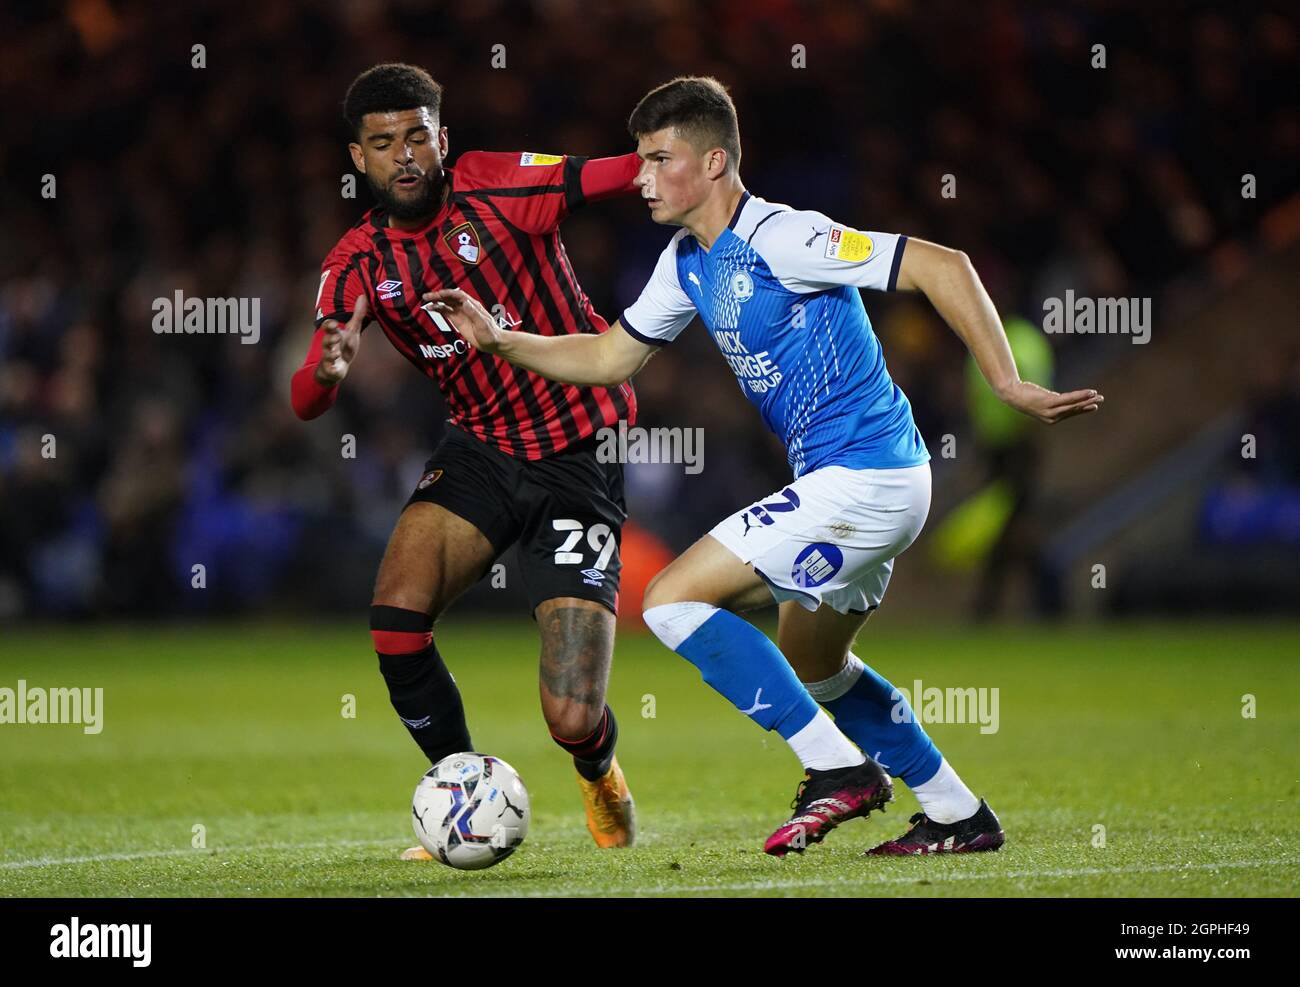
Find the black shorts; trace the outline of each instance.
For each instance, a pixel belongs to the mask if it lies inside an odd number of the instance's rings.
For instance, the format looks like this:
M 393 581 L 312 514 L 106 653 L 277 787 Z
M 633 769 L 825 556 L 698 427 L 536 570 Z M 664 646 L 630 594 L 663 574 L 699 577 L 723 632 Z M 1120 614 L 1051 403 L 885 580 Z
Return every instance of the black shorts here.
M 620 546 L 626 511 L 622 464 L 598 462 L 596 451 L 598 440 L 593 436 L 542 460 L 521 460 L 501 452 L 449 425 L 408 502 L 436 503 L 474 525 L 487 537 L 497 557 L 517 542 L 519 564 L 532 611 L 545 600 L 567 597 L 596 601 L 616 612 L 621 569 Z

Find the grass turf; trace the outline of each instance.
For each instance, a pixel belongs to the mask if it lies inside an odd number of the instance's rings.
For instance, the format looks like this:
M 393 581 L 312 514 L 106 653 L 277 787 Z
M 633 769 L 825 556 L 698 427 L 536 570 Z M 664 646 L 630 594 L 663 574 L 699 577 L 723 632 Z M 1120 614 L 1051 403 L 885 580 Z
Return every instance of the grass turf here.
M 104 687 L 104 729 L 89 736 L 77 725 L 0 725 L 0 894 L 7 896 L 518 895 L 1292 896 L 1300 851 L 1297 797 L 1300 726 L 1300 624 L 1186 624 L 1067 628 L 867 628 L 857 650 L 896 684 L 999 688 L 999 730 L 984 735 L 975 724 L 930 724 L 930 734 L 976 792 L 988 797 L 1009 835 L 1003 852 L 954 858 L 882 859 L 861 857 L 862 849 L 902 831 L 917 803 L 900 782 L 890 811 L 847 824 L 801 857 L 777 860 L 761 853 L 762 840 L 781 820 L 801 774 L 786 745 L 756 728 L 704 685 L 691 667 L 646 636 L 620 635 L 609 697 L 620 717 L 620 757 L 638 804 L 641 840 L 631 852 L 597 851 L 587 835 L 571 763 L 548 738 L 536 699 L 536 641 L 529 621 L 480 623 L 451 616 L 439 626 L 439 642 L 463 690 L 477 747 L 511 761 L 527 781 L 533 804 L 532 832 L 516 855 L 489 871 L 463 874 L 439 865 L 401 863 L 395 855 L 413 842 L 408 798 L 426 764 L 391 711 L 364 627 L 269 625 L 71 628 L 10 631 L 0 638 L 0 687 Z M 344 693 L 356 696 L 356 718 L 341 716 Z M 1257 717 L 1242 717 L 1244 694 L 1256 696 Z M 204 826 L 205 847 L 194 848 L 194 826 Z

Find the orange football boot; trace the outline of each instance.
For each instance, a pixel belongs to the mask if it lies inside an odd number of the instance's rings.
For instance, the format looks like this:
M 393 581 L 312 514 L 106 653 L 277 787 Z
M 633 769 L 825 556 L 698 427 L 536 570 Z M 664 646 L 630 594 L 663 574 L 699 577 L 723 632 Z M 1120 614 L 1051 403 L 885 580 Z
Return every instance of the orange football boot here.
M 636 831 L 634 802 L 616 757 L 613 757 L 609 771 L 600 779 L 593 782 L 578 775 L 578 782 L 583 795 L 588 828 L 598 846 L 602 848 L 619 848 L 633 845 Z

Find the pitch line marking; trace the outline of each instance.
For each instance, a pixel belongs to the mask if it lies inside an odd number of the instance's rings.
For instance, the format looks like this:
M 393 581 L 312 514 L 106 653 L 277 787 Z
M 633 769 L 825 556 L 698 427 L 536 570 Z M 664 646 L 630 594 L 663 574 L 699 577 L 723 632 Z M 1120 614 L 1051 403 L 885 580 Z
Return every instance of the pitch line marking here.
M 400 841 L 390 840 L 349 840 L 307 843 L 279 843 L 225 847 L 195 848 L 143 851 L 130 851 L 62 858 L 45 857 L 22 860 L 0 862 L 0 870 L 11 870 L 105 862 L 191 856 L 204 857 L 222 854 L 250 853 L 267 850 L 284 851 L 315 849 L 350 848 L 384 845 L 393 845 Z
M 1151 865 L 1145 867 L 1054 869 L 1035 871 L 990 872 L 975 874 L 961 873 L 949 875 L 930 874 L 910 876 L 892 876 L 873 879 L 840 879 L 789 881 L 767 881 L 721 885 L 674 886 L 664 885 L 649 889 L 643 888 L 566 889 L 562 891 L 522 892 L 517 895 L 495 895 L 502 897 L 569 897 L 604 896 L 626 894 L 633 896 L 717 891 L 768 890 L 791 889 L 807 887 L 859 887 L 884 884 L 913 884 L 925 879 L 933 883 L 1005 879 L 1039 879 L 1168 872 L 1217 870 L 1224 868 L 1243 868 L 1288 866 L 1300 863 L 1300 857 L 1278 860 L 1248 861 L 1226 861 L 1215 863 Z M 448 897 L 481 897 L 494 895 L 449 895 Z

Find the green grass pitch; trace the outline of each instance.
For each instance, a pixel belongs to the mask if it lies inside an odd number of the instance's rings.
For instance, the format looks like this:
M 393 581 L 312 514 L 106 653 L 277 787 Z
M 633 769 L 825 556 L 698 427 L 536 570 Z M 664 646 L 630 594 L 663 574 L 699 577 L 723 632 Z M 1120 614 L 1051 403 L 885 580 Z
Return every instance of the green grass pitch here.
M 762 840 L 782 820 L 801 773 L 786 745 L 756 728 L 701 682 L 695 670 L 647 636 L 620 635 L 610 691 L 621 725 L 620 757 L 639 807 L 640 841 L 631 851 L 598 851 L 587 836 L 571 763 L 547 737 L 536 698 L 536 641 L 529 621 L 478 622 L 452 614 L 439 625 L 439 642 L 464 692 L 476 745 L 513 763 L 531 790 L 532 833 L 514 856 L 489 871 L 463 874 L 437 864 L 401 863 L 396 853 L 413 843 L 408 799 L 426 765 L 390 708 L 363 623 L 28 629 L 0 634 L 0 685 L 104 687 L 104 731 L 87 736 L 79 725 L 0 724 L 0 894 L 7 896 L 313 895 L 474 896 L 726 895 L 731 896 L 1293 896 L 1299 859 L 1300 624 L 1152 624 L 1066 628 L 902 628 L 884 622 L 866 629 L 856 650 L 897 684 L 999 688 L 999 730 L 983 735 L 975 724 L 934 724 L 929 730 L 950 761 L 1001 816 L 1009 842 L 999 854 L 895 860 L 862 857 L 862 850 L 903 830 L 917 803 L 900 781 L 889 812 L 849 823 L 802 856 L 777 861 L 761 853 Z M 342 716 L 344 694 L 356 698 L 356 718 Z M 1242 716 L 1245 695 L 1255 696 L 1255 717 Z M 195 826 L 203 826 L 205 847 L 193 847 Z

